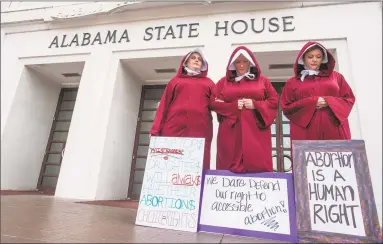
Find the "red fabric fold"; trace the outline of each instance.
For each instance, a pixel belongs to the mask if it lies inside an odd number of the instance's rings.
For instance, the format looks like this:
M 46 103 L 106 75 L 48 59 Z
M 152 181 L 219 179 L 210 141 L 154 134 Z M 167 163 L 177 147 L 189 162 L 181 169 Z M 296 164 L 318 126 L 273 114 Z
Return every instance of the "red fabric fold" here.
M 282 92 L 280 101 L 283 112 L 290 121 L 290 137 L 291 141 L 296 140 L 347 140 L 351 139 L 351 134 L 348 121 L 348 117 L 352 109 L 355 102 L 355 97 L 350 87 L 342 75 L 334 70 L 335 62 L 333 55 L 318 42 L 308 42 L 301 50 L 297 56 L 294 68 L 295 75 L 288 80 Z M 305 67 L 298 63 L 298 59 L 308 47 L 313 45 L 319 45 L 326 51 L 328 59 L 327 63 L 321 64 L 318 76 L 307 76 L 302 82 L 300 73 Z M 326 100 L 328 107 L 316 109 L 317 102 L 320 97 Z
M 211 105 L 213 111 L 217 112 L 219 126 L 217 140 L 217 170 L 229 170 L 236 173 L 245 172 L 272 172 L 271 130 L 270 126 L 273 122 L 276 116 L 278 104 L 278 95 L 267 78 L 262 75 L 257 62 L 252 52 L 245 47 L 242 46 L 235 49 L 230 58 L 227 68 L 226 76 L 218 82 L 211 98 Z M 235 53 L 241 49 L 247 51 L 256 66 L 252 71 L 256 79 L 252 80 L 245 78 L 237 82 L 233 80 L 233 74 L 228 68 Z M 255 109 L 248 109 L 244 107 L 240 111 L 238 108 L 238 99 L 253 99 Z M 215 98 L 225 101 L 223 102 L 215 102 Z
M 215 85 L 213 81 L 207 77 L 208 68 L 200 74 L 195 76 L 188 76 L 183 68 L 183 64 L 189 52 L 181 62 L 177 75 L 168 83 L 162 96 L 154 120 L 150 133 L 157 136 L 176 137 L 187 137 L 204 138 L 205 142 L 203 168 L 205 170 L 210 168 L 210 154 L 213 131 L 212 118 L 210 106 L 210 97 L 214 89 Z

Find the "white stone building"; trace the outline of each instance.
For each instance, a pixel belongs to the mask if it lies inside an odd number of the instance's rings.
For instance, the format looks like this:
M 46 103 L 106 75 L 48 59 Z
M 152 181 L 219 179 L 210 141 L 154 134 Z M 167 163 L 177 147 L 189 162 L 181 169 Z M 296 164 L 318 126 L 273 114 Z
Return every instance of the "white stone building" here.
M 381 2 L 365 1 L 350 3 L 322 2 L 318 3 L 304 1 L 259 3 L 227 3 L 216 1 L 196 1 L 189 3 L 46 2 L 13 2 L 1 2 L 1 189 L 24 190 L 55 190 L 55 196 L 80 199 L 111 199 L 136 198 L 140 191 L 148 139 L 148 131 L 164 86 L 175 73 L 181 59 L 189 50 L 197 47 L 202 48 L 209 62 L 209 77 L 216 81 L 223 76 L 229 56 L 236 46 L 245 45 L 255 53 L 264 74 L 269 77 L 278 91 L 282 89 L 284 81 L 292 74 L 292 67 L 298 51 L 309 40 L 320 41 L 333 52 L 337 60 L 336 69 L 342 73 L 353 89 L 357 100 L 350 117 L 352 138 L 365 140 L 371 175 L 378 212 L 382 215 L 382 8 Z M 273 138 L 275 169 L 289 171 L 289 126 L 280 110 L 273 129 Z M 216 144 L 213 137 L 211 165 L 214 169 Z M 218 126 L 215 120 L 215 135 Z

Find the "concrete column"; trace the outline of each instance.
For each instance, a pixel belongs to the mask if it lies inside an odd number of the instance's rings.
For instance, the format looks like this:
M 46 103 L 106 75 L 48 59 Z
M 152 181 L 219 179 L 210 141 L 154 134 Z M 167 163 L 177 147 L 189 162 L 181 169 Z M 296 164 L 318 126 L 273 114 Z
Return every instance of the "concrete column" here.
M 60 90 L 60 85 L 41 75 L 35 71 L 25 67 L 20 73 L 8 76 L 7 85 L 1 86 L 7 89 L 1 93 L 12 93 L 12 95 L 8 94 L 7 107 L 6 113 L 2 111 L 6 117 L 2 126 L 1 149 L 1 189 L 8 190 L 35 190 L 36 188 L 50 130 Z M 16 84 L 14 87 L 11 82 Z
M 231 54 L 233 50 L 229 42 L 220 42 L 214 43 L 208 42 L 209 44 L 204 47 L 203 51 L 206 58 L 209 64 L 209 68 L 208 77 L 212 79 L 216 84 L 226 73 L 226 67 Z M 213 138 L 211 148 L 211 154 L 210 169 L 216 169 L 216 164 L 217 142 L 217 134 L 219 125 L 217 120 L 217 116 L 215 112 L 213 112 Z
M 19 60 L 15 52 L 9 48 L 1 49 L 1 69 L 2 70 L 1 75 L 1 135 L 3 139 L 3 133 L 6 125 L 13 101 L 14 101 L 18 85 L 21 79 L 22 74 L 24 71 L 24 66 Z M 2 41 L 2 47 L 4 44 Z
M 63 159 L 55 195 L 59 197 L 91 200 L 96 199 L 96 195 L 102 159 L 112 97 L 114 87 L 119 63 L 117 59 L 113 59 L 112 54 L 108 49 L 100 49 L 93 52 L 85 65 L 80 83 L 65 150 L 65 154 Z
M 98 185 L 96 193 L 96 199 L 102 200 L 107 199 L 123 199 L 127 197 L 132 159 L 139 109 L 142 85 L 139 79 L 135 76 L 133 72 L 119 63 L 117 77 L 109 79 L 115 79 L 114 86 L 110 97 L 111 101 L 110 105 L 109 118 L 106 131 L 102 158 L 100 172 L 98 176 Z

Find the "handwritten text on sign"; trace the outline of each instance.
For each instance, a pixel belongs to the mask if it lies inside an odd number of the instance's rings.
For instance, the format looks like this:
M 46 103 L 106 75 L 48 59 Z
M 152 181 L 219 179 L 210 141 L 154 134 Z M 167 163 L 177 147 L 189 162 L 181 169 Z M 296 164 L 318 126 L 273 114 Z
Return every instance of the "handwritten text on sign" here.
M 139 204 L 136 220 L 136 224 L 154 227 L 197 232 L 197 228 L 201 181 L 204 145 L 204 139 L 194 138 L 152 137 L 150 143 Z
M 310 206 L 310 217 L 312 230 L 325 231 L 354 235 L 365 236 L 365 231 L 361 209 L 355 171 L 354 160 L 352 152 L 305 152 L 305 161 L 307 169 L 308 186 L 308 190 Z
M 281 179 L 231 176 L 206 175 L 205 180 L 203 199 L 202 203 L 200 224 L 205 225 L 247 230 L 285 234 L 290 234 L 289 212 L 287 186 L 287 179 Z

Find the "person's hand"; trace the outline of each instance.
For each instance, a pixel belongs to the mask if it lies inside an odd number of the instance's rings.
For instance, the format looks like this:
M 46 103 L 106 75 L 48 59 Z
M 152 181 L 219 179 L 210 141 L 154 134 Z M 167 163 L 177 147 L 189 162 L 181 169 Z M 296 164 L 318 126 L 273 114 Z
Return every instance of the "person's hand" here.
M 215 102 L 225 102 L 223 100 L 216 98 L 215 97 Z
M 323 97 L 319 97 L 317 102 L 317 106 L 315 107 L 319 108 L 323 108 L 328 106 L 328 105 L 326 101 Z
M 244 100 L 243 99 L 239 99 L 238 102 L 238 109 L 241 110 L 242 110 L 242 109 L 244 105 Z
M 250 109 L 255 109 L 254 104 L 252 99 L 243 99 L 244 104 L 245 108 Z

